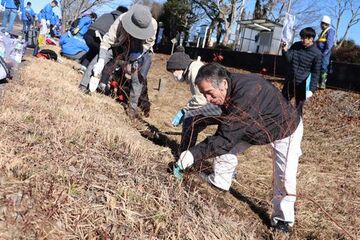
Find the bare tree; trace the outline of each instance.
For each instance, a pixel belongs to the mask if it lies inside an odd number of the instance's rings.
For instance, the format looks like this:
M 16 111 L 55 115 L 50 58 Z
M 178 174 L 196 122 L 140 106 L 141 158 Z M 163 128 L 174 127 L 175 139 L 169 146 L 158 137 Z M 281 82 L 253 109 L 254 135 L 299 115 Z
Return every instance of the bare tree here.
M 261 2 L 260 0 L 256 0 L 255 5 L 254 13 L 253 14 L 253 18 L 256 19 L 262 19 L 264 15 L 263 12 Z
M 350 29 L 355 25 L 360 22 L 360 5 L 359 1 L 349 0 L 348 0 L 350 15 L 351 16 L 349 20 L 344 34 L 340 42 L 337 46 L 337 48 L 340 48 L 343 44 L 346 39 Z M 356 1 L 359 4 L 355 4 Z M 346 12 L 346 9 L 345 10 Z
M 151 6 L 155 3 L 154 2 L 153 0 L 132 0 L 132 3 L 135 4 L 141 4 L 149 7 L 153 7 Z
M 163 13 L 164 9 L 163 10 L 163 5 L 157 2 L 154 2 L 151 7 L 151 11 L 152 15 L 155 19 L 158 19 L 161 14 Z
M 267 17 L 276 22 L 282 22 L 286 12 L 288 12 L 296 17 L 296 22 L 294 27 L 296 31 L 306 26 L 313 26 L 314 22 L 318 23 L 320 18 L 323 13 L 324 7 L 320 3 L 315 1 L 295 0 L 274 0 L 270 5 L 267 10 Z
M 331 9 L 332 13 L 332 15 L 331 13 L 333 19 L 336 19 L 335 28 L 335 33 L 336 39 L 340 39 L 338 38 L 338 34 L 340 23 L 343 18 L 344 13 L 349 10 L 349 0 L 336 0 L 337 4 Z
M 229 39 L 229 37 L 235 24 L 239 14 L 238 11 L 240 5 L 239 4 L 243 1 L 235 0 L 231 0 L 229 5 L 225 5 L 224 7 L 219 7 L 220 11 L 224 17 L 223 19 L 224 23 L 224 27 L 225 31 L 224 37 L 222 43 L 223 46 L 227 46 Z
M 198 15 L 208 18 L 210 22 L 207 34 L 206 45 L 208 45 L 212 35 L 214 28 L 219 25 L 220 20 L 219 16 L 220 12 L 215 3 L 213 0 L 209 1 L 205 0 L 193 0 L 191 1 L 198 10 Z
M 213 29 L 217 26 L 217 40 L 219 43 L 222 33 L 225 33 L 222 41 L 222 45 L 226 46 L 228 44 L 229 38 L 237 19 L 238 19 L 239 11 L 242 0 L 232 0 L 228 1 L 222 0 L 212 0 L 208 1 L 202 0 L 193 0 L 193 2 L 197 4 L 204 12 L 206 16 L 210 19 L 210 25 L 209 29 L 208 36 L 211 37 Z
M 113 0 L 62 0 L 61 3 L 61 9 L 62 19 L 63 29 L 66 29 L 67 25 L 68 22 L 71 21 L 75 20 L 77 18 L 83 13 L 91 9 L 101 6 L 113 3 L 115 1 Z

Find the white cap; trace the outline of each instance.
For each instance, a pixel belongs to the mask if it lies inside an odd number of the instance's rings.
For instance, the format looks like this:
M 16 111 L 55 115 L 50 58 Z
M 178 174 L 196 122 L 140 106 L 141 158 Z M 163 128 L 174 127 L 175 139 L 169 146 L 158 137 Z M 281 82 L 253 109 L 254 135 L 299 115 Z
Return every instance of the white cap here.
M 331 18 L 330 17 L 325 15 L 325 17 L 324 15 L 321 21 L 323 23 L 327 23 L 325 24 L 331 25 Z

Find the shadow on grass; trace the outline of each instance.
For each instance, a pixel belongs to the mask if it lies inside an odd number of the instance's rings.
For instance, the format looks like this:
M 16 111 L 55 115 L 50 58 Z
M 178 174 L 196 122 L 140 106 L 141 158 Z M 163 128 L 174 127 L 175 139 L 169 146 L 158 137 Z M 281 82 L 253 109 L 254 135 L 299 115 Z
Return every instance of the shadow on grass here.
M 4 79 L 0 80 L 0 85 L 8 83 L 8 80 L 7 79 Z
M 141 122 L 148 129 L 140 131 L 140 134 L 145 138 L 151 141 L 155 144 L 159 146 L 165 147 L 169 147 L 173 156 L 177 156 L 178 155 L 179 145 L 176 140 L 172 139 L 167 136 L 168 132 L 162 132 L 155 126 L 149 123 L 144 120 L 140 120 Z M 175 133 L 171 133 L 174 134 L 175 136 Z
M 248 197 L 240 193 L 234 189 L 232 188 L 230 188 L 229 193 L 238 200 L 245 203 L 249 206 L 251 210 L 259 216 L 265 226 L 266 225 L 269 229 L 271 226 L 271 221 L 266 209 L 256 204 Z

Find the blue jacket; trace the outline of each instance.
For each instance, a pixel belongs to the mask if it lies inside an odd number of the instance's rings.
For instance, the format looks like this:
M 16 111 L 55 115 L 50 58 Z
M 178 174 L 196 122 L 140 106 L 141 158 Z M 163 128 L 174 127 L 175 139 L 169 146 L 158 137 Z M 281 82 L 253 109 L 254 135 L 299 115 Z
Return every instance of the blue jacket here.
M 335 42 L 335 31 L 331 26 L 330 28 L 326 33 L 325 35 L 327 40 L 326 42 L 321 42 L 317 41 L 317 46 L 319 49 L 323 54 L 323 55 L 327 55 L 331 50 Z M 319 36 L 320 38 L 321 34 L 321 32 Z
M 59 19 L 58 14 L 57 16 L 54 12 L 53 15 L 50 20 L 50 24 L 53 25 L 58 25 L 59 21 Z
M 34 19 L 36 15 L 36 14 L 31 7 L 29 8 L 25 7 L 24 10 L 23 12 L 22 10 L 22 19 L 23 21 L 27 21 L 34 20 Z M 32 15 L 33 19 L 29 19 L 26 14 L 26 11 L 31 17 Z
M 52 8 L 50 3 L 48 4 L 39 12 L 38 17 L 39 21 L 41 21 L 41 19 L 49 20 L 50 21 L 53 15 L 53 8 Z
M 70 55 L 75 55 L 80 52 L 85 51 L 86 53 L 89 49 L 85 41 L 82 37 L 74 36 L 70 36 L 67 32 L 60 37 L 59 43 L 61 47 L 61 51 L 63 54 Z
M 17 9 L 16 4 L 15 6 L 15 1 L 13 0 L 1 0 L 1 5 L 4 6 L 6 7 L 4 8 L 13 9 Z M 19 10 L 23 12 L 24 6 L 24 0 L 20 0 L 20 5 Z
M 77 27 L 77 28 L 81 29 L 80 30 L 77 35 L 84 36 L 84 35 L 88 30 L 90 27 L 92 23 L 92 21 L 91 17 L 87 15 L 88 16 L 85 16 L 81 18 Z

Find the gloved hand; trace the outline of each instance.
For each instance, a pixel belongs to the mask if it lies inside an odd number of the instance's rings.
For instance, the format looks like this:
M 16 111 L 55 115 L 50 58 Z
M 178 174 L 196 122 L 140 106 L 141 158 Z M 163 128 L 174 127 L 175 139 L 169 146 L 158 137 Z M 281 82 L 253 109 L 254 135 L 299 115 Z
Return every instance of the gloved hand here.
M 48 19 L 46 22 L 47 27 L 48 26 L 50 26 L 50 21 Z
M 306 91 L 306 99 L 307 101 L 310 97 L 314 96 L 313 95 L 312 91 Z
M 102 37 L 101 33 L 97 30 L 95 32 L 95 36 L 101 40 L 99 41 L 102 41 Z
M 73 29 L 71 33 L 73 34 L 71 35 L 75 35 L 81 30 L 77 27 Z
M 0 12 L 4 12 L 5 11 L 5 7 L 2 5 L 0 5 Z
M 180 109 L 182 110 L 179 110 L 173 118 L 171 122 L 174 127 L 176 127 L 182 123 L 184 119 L 185 114 L 185 110 L 184 109 Z
M 94 76 L 100 76 L 103 70 L 105 63 L 104 59 L 101 59 L 101 57 L 95 65 L 94 64 L 93 72 Z
M 179 180 L 182 180 L 183 178 L 183 172 L 177 164 L 174 164 L 172 167 L 172 172 L 175 177 Z
M 185 150 L 187 151 L 182 152 L 176 164 L 179 168 L 181 170 L 185 170 L 187 168 L 192 166 L 194 162 L 194 158 L 192 154 L 189 150 Z

